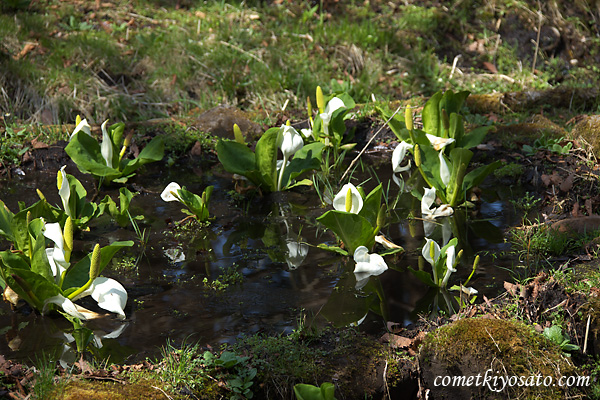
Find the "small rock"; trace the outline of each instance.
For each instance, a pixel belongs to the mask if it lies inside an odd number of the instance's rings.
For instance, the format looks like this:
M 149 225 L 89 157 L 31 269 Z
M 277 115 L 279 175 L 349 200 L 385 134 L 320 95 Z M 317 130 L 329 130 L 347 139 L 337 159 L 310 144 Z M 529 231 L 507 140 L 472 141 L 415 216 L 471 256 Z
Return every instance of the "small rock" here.
M 596 215 L 591 215 L 593 216 L 588 216 L 569 218 L 561 220 L 556 222 L 551 225 L 551 229 L 563 233 L 567 233 L 579 235 L 583 235 L 594 231 L 600 229 L 600 216 Z
M 233 129 L 233 125 L 237 123 L 245 137 L 253 138 L 260 135 L 262 132 L 260 125 L 251 121 L 246 113 L 232 107 L 219 106 L 201 114 L 198 119 L 195 125 L 199 131 L 210 133 L 211 135 L 229 139 L 234 139 Z

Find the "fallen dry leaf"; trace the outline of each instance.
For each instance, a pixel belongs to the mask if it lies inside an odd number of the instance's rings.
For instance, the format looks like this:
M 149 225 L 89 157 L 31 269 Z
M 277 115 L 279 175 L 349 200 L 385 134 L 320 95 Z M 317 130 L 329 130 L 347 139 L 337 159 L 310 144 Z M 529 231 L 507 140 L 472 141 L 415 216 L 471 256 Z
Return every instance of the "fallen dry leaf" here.
M 489 62 L 485 61 L 483 63 L 484 68 L 488 70 L 489 71 L 494 74 L 498 73 L 498 71 L 495 65 Z
M 18 60 L 24 57 L 30 52 L 34 49 L 39 45 L 37 42 L 27 42 L 23 48 L 16 57 L 13 57 L 17 60 Z

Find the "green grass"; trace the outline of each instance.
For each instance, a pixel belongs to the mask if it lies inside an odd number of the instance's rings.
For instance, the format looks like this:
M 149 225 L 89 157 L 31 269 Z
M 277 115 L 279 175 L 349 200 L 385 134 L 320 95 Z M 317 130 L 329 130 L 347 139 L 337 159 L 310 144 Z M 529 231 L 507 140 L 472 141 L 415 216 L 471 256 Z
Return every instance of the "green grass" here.
M 539 56 L 537 77 L 531 73 L 531 55 L 519 55 L 518 47 L 506 40 L 496 43 L 495 21 L 511 13 L 527 15 L 538 7 L 534 1 L 520 1 L 517 7 L 509 0 L 497 2 L 494 8 L 473 0 L 448 3 L 446 7 L 438 7 L 427 1 L 406 5 L 375 1 L 368 3 L 356 1 L 333 3 L 322 10 L 306 0 L 278 5 L 268 2 L 182 2 L 182 9 L 175 9 L 172 4 L 146 0 L 131 2 L 116 0 L 105 2 L 96 10 L 94 2 L 77 3 L 52 0 L 46 2 L 35 2 L 28 7 L 14 6 L 0 16 L 0 36 L 4 37 L 0 52 L 0 81 L 7 95 L 0 96 L 0 109 L 11 113 L 21 120 L 59 123 L 72 122 L 78 113 L 97 124 L 108 118 L 125 121 L 186 114 L 223 103 L 254 110 L 278 110 L 289 99 L 289 108 L 304 108 L 307 95 L 312 97 L 318 84 L 328 91 L 340 81 L 359 104 L 366 102 L 373 93 L 380 101 L 431 94 L 441 88 L 466 89 L 481 93 L 551 86 L 567 66 L 561 60 Z M 592 72 L 595 65 L 583 65 L 568 69 L 567 80 L 573 85 L 593 86 L 599 79 Z M 565 22 L 594 42 L 587 23 L 579 19 L 584 9 Z M 476 39 L 484 42 L 484 53 L 471 54 L 463 48 Z M 465 54 L 458 65 L 461 72 L 450 77 L 455 54 Z M 481 66 L 483 61 L 494 63 L 502 76 L 491 74 Z M 28 42 L 36 45 L 21 55 Z M 542 11 L 549 17 L 552 10 L 545 6 Z

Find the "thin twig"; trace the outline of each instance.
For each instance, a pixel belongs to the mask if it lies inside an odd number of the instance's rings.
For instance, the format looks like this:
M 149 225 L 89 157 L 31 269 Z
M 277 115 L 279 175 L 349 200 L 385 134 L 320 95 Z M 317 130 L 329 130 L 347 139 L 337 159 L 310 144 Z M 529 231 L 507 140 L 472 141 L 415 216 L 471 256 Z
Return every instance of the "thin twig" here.
M 167 394 L 164 390 L 156 386 L 152 386 L 152 388 L 154 388 L 162 392 L 167 398 L 167 399 L 172 400 L 173 400 L 173 398 Z
M 538 1 L 538 7 L 540 8 L 538 12 L 539 19 L 538 30 L 537 34 L 536 43 L 533 61 L 532 66 L 532 74 L 534 74 L 536 65 L 539 48 L 541 31 L 542 26 L 543 16 L 541 12 L 541 7 Z
M 497 342 L 496 341 L 487 329 L 486 327 L 485 330 L 488 334 L 497 348 L 500 353 L 501 351 L 499 347 Z
M 587 351 L 588 337 L 590 326 L 591 318 L 591 314 L 588 315 L 586 330 L 585 337 L 584 341 L 583 354 L 586 354 Z
M 264 65 L 267 69 L 270 69 L 268 65 L 262 60 L 253 54 L 237 46 L 224 41 L 220 41 L 219 43 L 226 46 L 230 47 L 248 56 Z
M 392 115 L 379 129 L 371 138 L 364 147 L 359 153 L 353 160 L 342 176 L 340 181 L 344 181 L 344 179 L 349 172 L 354 166 L 362 155 L 364 153 L 371 143 L 378 135 L 381 132 L 385 126 L 389 124 L 389 123 L 400 110 L 403 106 L 401 104 Z

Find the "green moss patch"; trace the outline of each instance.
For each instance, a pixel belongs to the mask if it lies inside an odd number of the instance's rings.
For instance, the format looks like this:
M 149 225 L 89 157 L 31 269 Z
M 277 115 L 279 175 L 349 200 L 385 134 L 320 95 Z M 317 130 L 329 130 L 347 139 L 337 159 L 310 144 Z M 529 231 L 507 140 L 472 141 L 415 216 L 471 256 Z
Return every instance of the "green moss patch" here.
M 577 375 L 575 366 L 561 354 L 560 349 L 528 326 L 520 322 L 485 318 L 460 320 L 439 329 L 428 335 L 420 352 L 420 358 L 424 384 L 432 391 L 436 398 L 495 398 L 499 397 L 540 398 L 564 398 L 568 390 L 556 384 L 562 376 L 573 376 Z M 512 385 L 505 385 L 499 377 L 511 377 L 516 376 L 518 380 Z M 455 379 L 456 384 L 442 385 L 442 378 L 448 376 Z M 457 377 L 473 377 L 470 385 L 465 381 L 460 382 Z M 552 382 L 548 387 L 543 384 L 545 378 L 548 384 L 551 376 Z

